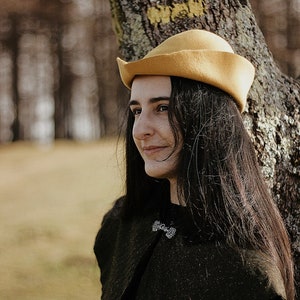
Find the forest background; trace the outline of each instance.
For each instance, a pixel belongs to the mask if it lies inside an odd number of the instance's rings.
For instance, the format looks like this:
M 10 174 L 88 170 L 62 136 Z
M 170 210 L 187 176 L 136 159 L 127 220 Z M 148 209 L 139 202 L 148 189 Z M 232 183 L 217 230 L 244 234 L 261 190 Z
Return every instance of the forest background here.
M 122 192 L 121 177 L 122 154 L 120 149 L 115 147 L 115 137 L 122 122 L 122 114 L 128 98 L 127 93 L 120 82 L 115 62 L 118 51 L 115 35 L 112 28 L 109 1 L 101 0 L 29 0 L 19 1 L 1 0 L 0 25 L 0 144 L 0 275 L 0 299 L 98 299 L 100 294 L 99 273 L 92 251 L 93 240 L 99 226 L 103 213 L 114 199 Z M 297 78 L 300 74 L 300 0 L 250 0 L 252 8 L 269 47 L 282 71 L 292 77 Z

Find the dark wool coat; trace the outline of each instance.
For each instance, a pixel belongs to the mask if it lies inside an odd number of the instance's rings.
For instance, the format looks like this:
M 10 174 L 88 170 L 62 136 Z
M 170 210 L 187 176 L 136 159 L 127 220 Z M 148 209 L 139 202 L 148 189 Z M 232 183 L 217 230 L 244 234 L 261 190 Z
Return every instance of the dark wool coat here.
M 241 255 L 226 245 L 226 243 L 208 236 L 199 239 L 194 237 L 191 228 L 187 222 L 181 222 L 184 218 L 183 208 L 173 206 L 170 210 L 176 221 L 170 220 L 164 220 L 165 224 L 160 222 L 158 213 L 150 213 L 146 216 L 138 218 L 126 219 L 121 218 L 119 213 L 120 205 L 120 200 L 109 213 L 104 217 L 101 228 L 96 238 L 94 249 L 101 272 L 102 294 L 102 300 L 130 299 L 155 300 L 182 299 L 217 300 L 221 299 L 240 300 L 247 300 L 282 299 L 268 283 L 266 276 L 250 263 L 241 258 Z M 159 221 L 158 226 L 153 227 L 154 221 Z M 173 232 L 175 227 L 176 233 L 172 237 Z

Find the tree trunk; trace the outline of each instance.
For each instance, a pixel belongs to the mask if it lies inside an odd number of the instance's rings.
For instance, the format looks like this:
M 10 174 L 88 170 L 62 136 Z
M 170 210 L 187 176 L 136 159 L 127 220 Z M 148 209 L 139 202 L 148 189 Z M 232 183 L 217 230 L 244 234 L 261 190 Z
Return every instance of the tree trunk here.
M 1 142 L 6 142 L 12 140 L 12 139 L 17 140 L 20 136 L 20 122 L 18 114 L 19 95 L 17 85 L 18 87 L 18 74 L 17 69 L 18 47 L 16 39 L 10 38 L 16 35 L 18 26 L 18 22 L 14 16 L 11 21 L 11 28 L 12 28 L 10 33 L 11 35 L 7 43 L 11 53 L 11 58 L 12 62 L 11 67 L 11 73 L 9 77 L 11 77 L 11 94 L 13 102 L 13 106 L 10 110 L 13 116 L 12 123 L 7 126 L 11 132 L 11 138 L 9 133 L 6 138 L 2 140 L 1 138 Z M 8 96 L 10 93 L 8 91 Z M 9 20 L 6 21 L 9 23 Z
M 244 118 L 244 122 L 251 135 L 263 173 L 286 222 L 291 237 L 296 267 L 296 283 L 300 280 L 300 182 L 300 116 L 299 112 L 300 102 L 300 85 L 297 81 L 282 74 L 276 65 L 267 47 L 263 36 L 257 25 L 248 0 L 166 0 L 162 1 L 150 0 L 110 0 L 112 14 L 115 30 L 119 43 L 121 56 L 126 60 L 133 60 L 141 58 L 151 49 L 170 36 L 179 32 L 194 28 L 208 30 L 216 33 L 225 38 L 232 46 L 236 52 L 248 58 L 256 68 L 256 75 L 254 83 L 249 94 L 248 104 Z

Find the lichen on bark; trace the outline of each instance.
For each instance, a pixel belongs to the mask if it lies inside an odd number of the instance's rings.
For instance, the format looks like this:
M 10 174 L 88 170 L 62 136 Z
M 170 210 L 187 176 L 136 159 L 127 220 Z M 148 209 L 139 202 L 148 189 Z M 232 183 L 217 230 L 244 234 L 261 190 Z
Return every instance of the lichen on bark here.
M 203 0 L 188 0 L 187 2 L 177 3 L 173 3 L 170 5 L 164 5 L 158 4 L 151 6 L 147 9 L 147 16 L 151 24 L 152 25 L 156 26 L 161 23 L 162 24 L 166 24 L 176 20 L 178 18 L 188 18 L 201 17 L 204 13 L 204 7 Z

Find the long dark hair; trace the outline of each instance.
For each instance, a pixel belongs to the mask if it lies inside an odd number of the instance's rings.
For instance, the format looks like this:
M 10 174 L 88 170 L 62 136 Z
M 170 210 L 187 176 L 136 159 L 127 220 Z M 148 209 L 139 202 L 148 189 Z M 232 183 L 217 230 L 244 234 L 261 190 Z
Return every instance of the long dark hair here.
M 176 77 L 171 77 L 172 89 L 169 111 L 169 120 L 175 139 L 179 139 L 180 133 L 183 139 L 183 146 L 179 155 L 178 168 L 178 192 L 179 198 L 188 208 L 196 226 L 200 228 L 209 226 L 218 234 L 226 238 L 229 245 L 237 249 L 252 249 L 260 252 L 269 264 L 275 266 L 283 280 L 287 300 L 294 299 L 293 267 L 289 239 L 283 221 L 263 179 L 257 162 L 255 152 L 249 136 L 243 124 L 242 118 L 234 101 L 227 93 L 204 83 Z M 126 198 L 123 210 L 124 215 L 143 214 L 150 208 L 163 206 L 167 198 L 169 186 L 167 180 L 157 180 L 149 177 L 144 170 L 144 163 L 136 148 L 132 137 L 133 117 L 129 112 L 127 121 L 126 140 Z

